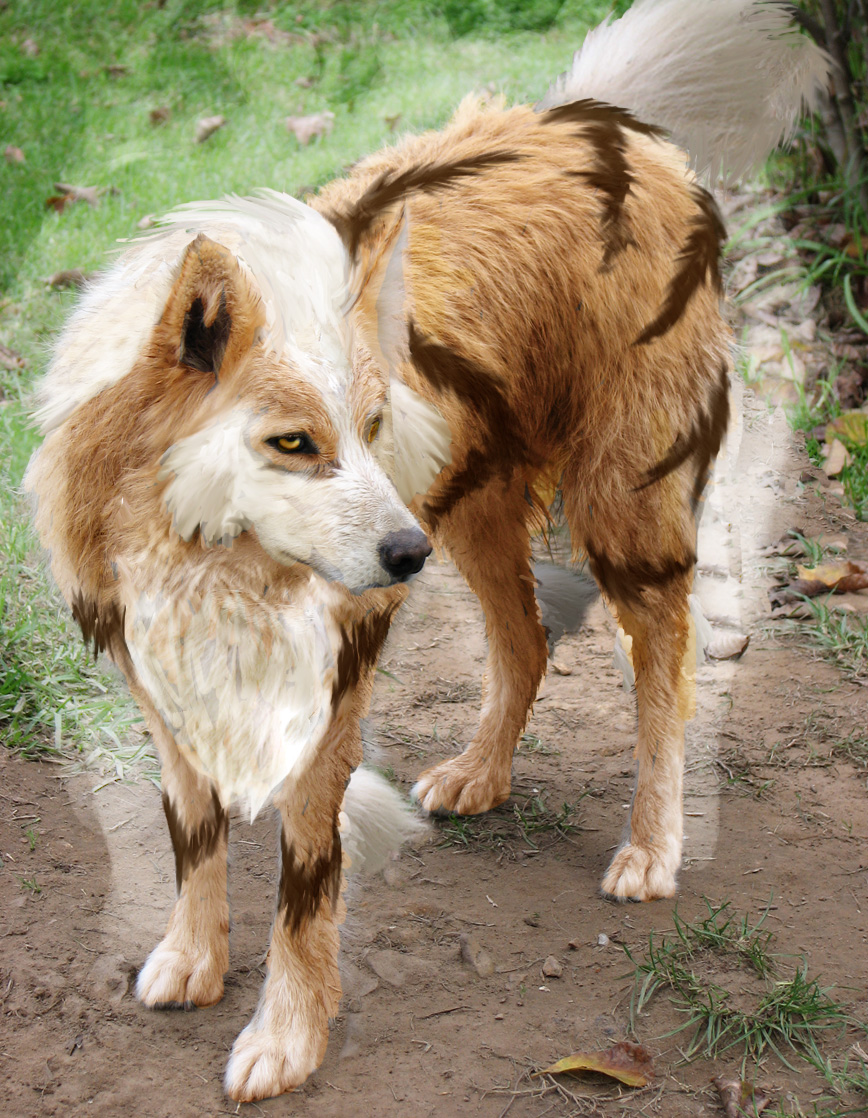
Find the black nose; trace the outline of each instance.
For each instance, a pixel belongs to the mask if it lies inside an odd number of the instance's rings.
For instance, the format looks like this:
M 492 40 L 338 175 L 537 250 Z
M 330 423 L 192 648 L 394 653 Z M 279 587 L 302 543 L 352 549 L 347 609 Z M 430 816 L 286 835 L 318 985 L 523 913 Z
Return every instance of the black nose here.
M 424 532 L 415 528 L 390 533 L 381 540 L 379 547 L 380 562 L 389 575 L 397 579 L 405 579 L 421 570 L 432 548 Z

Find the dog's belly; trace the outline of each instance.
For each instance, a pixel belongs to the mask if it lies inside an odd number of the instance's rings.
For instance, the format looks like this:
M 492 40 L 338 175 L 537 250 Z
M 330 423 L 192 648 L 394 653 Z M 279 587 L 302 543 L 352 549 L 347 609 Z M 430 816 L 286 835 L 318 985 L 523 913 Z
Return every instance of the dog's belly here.
M 246 801 L 253 817 L 292 770 L 303 769 L 312 757 L 330 719 L 336 649 L 341 635 L 326 602 L 313 592 L 301 596 L 301 601 L 272 605 L 265 600 L 229 589 L 212 590 L 196 599 L 138 593 L 126 606 L 126 640 L 138 678 L 188 762 L 214 781 L 222 802 Z

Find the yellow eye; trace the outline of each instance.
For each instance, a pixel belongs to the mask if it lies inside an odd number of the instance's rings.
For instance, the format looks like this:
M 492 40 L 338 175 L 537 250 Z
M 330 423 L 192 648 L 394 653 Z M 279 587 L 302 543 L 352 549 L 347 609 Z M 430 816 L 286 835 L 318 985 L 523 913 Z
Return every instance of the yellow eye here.
M 367 441 L 370 445 L 376 438 L 379 431 L 381 422 L 380 418 L 375 418 L 369 429 L 367 437 Z
M 302 435 L 291 435 L 278 438 L 277 443 L 280 450 L 287 452 L 297 451 L 302 445 Z

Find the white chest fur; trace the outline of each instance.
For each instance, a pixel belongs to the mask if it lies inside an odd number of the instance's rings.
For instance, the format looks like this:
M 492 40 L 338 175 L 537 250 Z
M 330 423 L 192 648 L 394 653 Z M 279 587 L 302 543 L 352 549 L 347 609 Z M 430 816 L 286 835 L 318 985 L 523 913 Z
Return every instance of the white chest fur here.
M 307 592 L 274 603 L 234 589 L 217 589 L 197 597 L 152 595 L 141 592 L 127 596 L 126 637 L 136 673 L 188 762 L 215 782 L 222 801 L 245 800 L 253 818 L 279 784 L 294 770 L 303 769 L 312 758 L 329 721 L 337 652 L 341 634 L 329 608 L 329 586 L 312 579 Z

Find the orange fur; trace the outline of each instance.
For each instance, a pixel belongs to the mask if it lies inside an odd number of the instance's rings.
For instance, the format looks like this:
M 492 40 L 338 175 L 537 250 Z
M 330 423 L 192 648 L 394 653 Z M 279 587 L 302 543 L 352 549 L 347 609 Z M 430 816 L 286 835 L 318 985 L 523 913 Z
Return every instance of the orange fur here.
M 629 125 L 614 129 L 592 105 L 587 122 L 516 108 L 487 107 L 468 98 L 446 130 L 413 137 L 356 165 L 349 178 L 330 184 L 311 203 L 328 217 L 349 212 L 378 175 L 399 175 L 414 165 L 470 159 L 486 151 L 515 152 L 519 162 L 485 167 L 444 194 L 417 195 L 381 215 L 358 245 L 359 265 L 368 285 L 353 314 L 361 339 L 377 337 L 376 296 L 402 223 L 408 224 L 406 317 L 410 351 L 400 376 L 443 412 L 452 433 L 452 462 L 414 507 L 438 543 L 447 549 L 484 606 L 489 648 L 480 726 L 465 753 L 422 774 L 416 791 L 423 806 L 432 811 L 484 812 L 509 795 L 511 758 L 545 670 L 546 646 L 533 596 L 528 533 L 554 477 L 558 476 L 575 549 L 583 553 L 632 641 L 639 711 L 638 774 L 629 840 L 618 853 L 602 884 L 612 896 L 650 899 L 673 894 L 681 847 L 682 715 L 690 709 L 690 675 L 681 672 L 689 647 L 688 601 L 695 557 L 694 490 L 700 489 L 725 427 L 719 387 L 730 371 L 729 331 L 719 313 L 716 267 L 707 247 L 720 236 L 712 202 L 699 193 L 679 151 Z M 605 159 L 631 176 L 615 186 L 607 204 Z M 648 326 L 675 318 L 653 339 L 636 344 Z M 671 445 L 674 465 L 646 482 Z

